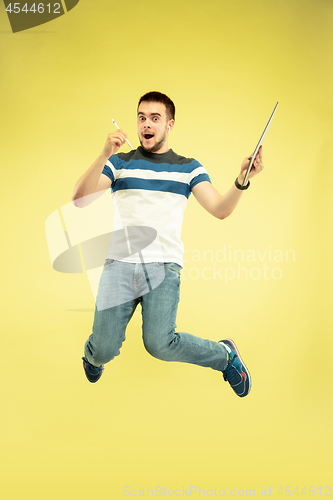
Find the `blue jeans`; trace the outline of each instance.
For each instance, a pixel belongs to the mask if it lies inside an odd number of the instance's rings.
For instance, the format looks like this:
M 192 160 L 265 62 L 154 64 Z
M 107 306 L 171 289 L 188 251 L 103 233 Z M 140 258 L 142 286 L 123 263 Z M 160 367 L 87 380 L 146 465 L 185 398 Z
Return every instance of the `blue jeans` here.
M 190 363 L 220 371 L 225 370 L 227 363 L 227 353 L 225 348 L 217 342 L 200 338 L 184 332 L 175 332 L 180 286 L 180 275 L 181 267 L 175 263 L 162 263 L 134 264 L 108 259 L 105 263 L 99 286 L 92 334 L 85 344 L 85 355 L 89 362 L 96 366 L 107 363 L 120 353 L 120 349 L 125 338 L 126 328 L 138 304 L 141 303 L 142 311 L 142 335 L 145 348 L 152 356 L 165 361 L 174 361 Z M 200 303 L 195 303 L 192 310 L 197 314 L 202 314 Z M 110 300 L 112 294 L 119 304 L 113 306 Z M 106 307 L 105 297 L 108 297 L 110 307 Z M 161 281 L 161 272 L 163 277 Z

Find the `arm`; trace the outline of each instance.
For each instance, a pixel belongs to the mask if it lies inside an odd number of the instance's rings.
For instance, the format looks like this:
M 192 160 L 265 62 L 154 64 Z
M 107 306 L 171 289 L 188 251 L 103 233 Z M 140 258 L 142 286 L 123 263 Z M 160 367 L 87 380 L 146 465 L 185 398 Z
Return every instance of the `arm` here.
M 235 209 L 243 194 L 243 191 L 238 189 L 234 184 L 222 197 L 220 194 L 207 180 L 196 185 L 192 190 L 193 193 L 198 202 L 212 215 L 220 219 L 223 219 L 229 216 Z M 263 167 L 262 156 L 262 148 L 261 146 L 254 162 L 248 178 L 252 178 L 257 174 L 262 171 Z M 250 161 L 250 157 L 248 157 L 243 160 L 240 173 L 238 176 L 238 180 L 239 184 L 242 184 L 248 166 Z
M 87 198 L 80 202 L 81 198 L 91 195 L 100 191 L 104 191 L 111 187 L 111 181 L 107 176 L 102 174 L 103 169 L 109 157 L 117 152 L 121 146 L 125 143 L 127 136 L 122 130 L 117 130 L 117 131 L 108 135 L 107 140 L 101 153 L 96 160 L 91 166 L 80 178 L 75 185 L 72 200 L 76 206 L 80 207 L 85 206 L 95 199 L 95 197 Z

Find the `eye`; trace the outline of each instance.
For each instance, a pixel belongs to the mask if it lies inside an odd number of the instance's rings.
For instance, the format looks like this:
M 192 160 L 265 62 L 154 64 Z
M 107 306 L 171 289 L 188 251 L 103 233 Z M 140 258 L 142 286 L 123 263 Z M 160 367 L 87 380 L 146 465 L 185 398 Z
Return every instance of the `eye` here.
M 158 121 L 158 117 L 156 116 L 154 116 L 153 119 L 153 121 L 156 121 L 154 122 Z
M 145 118 L 143 116 L 139 116 L 139 121 L 144 121 Z

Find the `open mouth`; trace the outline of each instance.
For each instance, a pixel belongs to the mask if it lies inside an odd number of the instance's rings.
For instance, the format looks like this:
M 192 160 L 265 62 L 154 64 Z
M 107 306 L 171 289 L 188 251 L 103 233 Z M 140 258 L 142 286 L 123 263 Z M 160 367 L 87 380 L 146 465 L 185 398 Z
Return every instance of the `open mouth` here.
M 151 138 L 155 136 L 152 134 L 143 134 L 143 137 L 147 140 L 151 139 Z

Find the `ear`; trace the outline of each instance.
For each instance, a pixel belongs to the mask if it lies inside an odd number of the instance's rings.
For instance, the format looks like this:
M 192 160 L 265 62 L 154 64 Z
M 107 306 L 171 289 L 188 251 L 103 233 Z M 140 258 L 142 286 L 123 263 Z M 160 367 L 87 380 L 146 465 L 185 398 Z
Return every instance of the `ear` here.
M 175 123 L 174 119 L 170 119 L 172 120 L 169 120 L 168 127 L 168 133 L 170 133 L 173 128 Z

